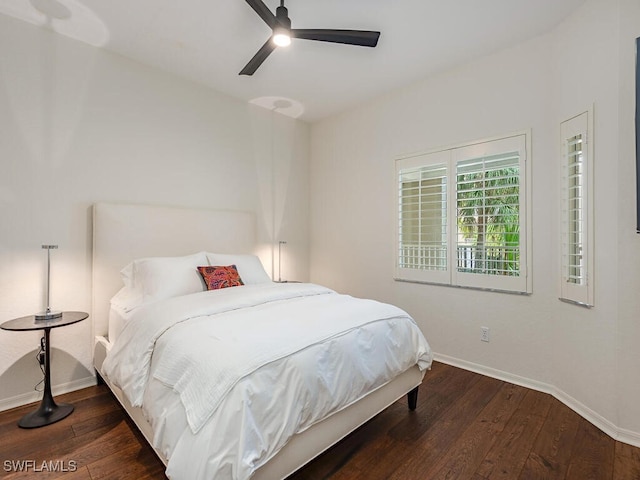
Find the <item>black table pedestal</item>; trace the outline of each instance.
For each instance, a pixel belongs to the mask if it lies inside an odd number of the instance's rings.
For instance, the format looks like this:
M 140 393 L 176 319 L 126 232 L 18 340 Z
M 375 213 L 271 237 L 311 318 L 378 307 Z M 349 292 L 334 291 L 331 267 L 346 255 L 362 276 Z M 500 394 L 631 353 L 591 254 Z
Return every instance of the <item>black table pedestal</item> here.
M 57 404 L 51 400 L 52 405 L 45 405 L 46 401 L 43 399 L 41 405 L 37 410 L 22 417 L 18 423 L 18 426 L 25 429 L 42 427 L 56 422 L 65 418 L 72 413 L 74 408 L 73 405 L 61 403 Z
M 43 398 L 38 409 L 22 417 L 17 425 L 22 428 L 37 428 L 51 424 L 63 419 L 72 413 L 74 407 L 69 404 L 56 404 L 51 393 L 50 368 L 50 344 L 49 340 L 51 327 L 44 327 L 45 339 L 45 369 Z

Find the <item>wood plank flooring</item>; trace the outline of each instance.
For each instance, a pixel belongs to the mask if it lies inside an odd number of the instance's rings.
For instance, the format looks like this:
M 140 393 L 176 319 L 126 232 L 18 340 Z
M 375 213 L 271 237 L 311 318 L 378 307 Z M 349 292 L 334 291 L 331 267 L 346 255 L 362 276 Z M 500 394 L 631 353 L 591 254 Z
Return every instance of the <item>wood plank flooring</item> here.
M 613 440 L 567 407 L 548 395 L 435 362 L 420 389 L 417 410 L 409 412 L 405 399 L 400 400 L 305 467 L 291 476 L 289 480 L 465 479 L 472 480 L 498 479 L 513 480 L 640 480 L 640 450 Z M 0 479 L 53 479 L 80 480 L 113 479 L 117 480 L 164 479 L 164 467 L 105 386 L 100 385 L 56 397 L 56 401 L 74 403 L 75 409 L 71 416 L 55 424 L 38 429 L 26 430 L 18 428 L 16 423 L 21 416 L 33 410 L 35 404 L 0 413 Z M 15 471 L 19 460 L 33 462 L 26 471 Z M 58 472 L 46 472 L 47 464 L 50 469 L 57 468 Z M 74 471 L 60 472 L 61 468 Z

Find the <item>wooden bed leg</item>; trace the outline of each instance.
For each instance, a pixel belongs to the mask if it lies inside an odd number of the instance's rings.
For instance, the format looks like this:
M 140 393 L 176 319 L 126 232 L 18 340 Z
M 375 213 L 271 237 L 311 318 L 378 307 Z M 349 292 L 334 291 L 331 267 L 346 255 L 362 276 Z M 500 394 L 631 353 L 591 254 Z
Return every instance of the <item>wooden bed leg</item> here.
M 414 389 L 410 391 L 407 395 L 408 402 L 408 406 L 411 411 L 415 410 L 417 406 L 418 391 L 419 387 L 415 387 Z

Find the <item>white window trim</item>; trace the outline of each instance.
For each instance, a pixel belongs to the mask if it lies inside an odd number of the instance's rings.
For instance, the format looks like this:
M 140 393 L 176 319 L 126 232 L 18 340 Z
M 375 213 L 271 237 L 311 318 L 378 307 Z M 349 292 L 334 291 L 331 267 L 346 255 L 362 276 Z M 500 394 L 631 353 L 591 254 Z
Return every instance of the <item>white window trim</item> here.
M 516 140 L 520 137 L 524 137 L 523 158 L 520 174 L 521 178 L 520 187 L 521 206 L 520 217 L 521 232 L 526 231 L 521 237 L 521 273 L 517 287 L 505 285 L 503 279 L 490 275 L 468 274 L 457 272 L 456 263 L 456 246 L 454 240 L 456 226 L 455 221 L 447 221 L 448 255 L 448 267 L 446 271 L 432 271 L 428 272 L 398 268 L 398 254 L 400 247 L 399 230 L 395 227 L 394 272 L 394 280 L 415 283 L 433 284 L 517 294 L 532 294 L 532 277 L 531 273 L 532 259 L 531 184 L 531 130 L 524 130 L 503 136 L 498 136 L 450 146 L 397 158 L 395 162 L 394 187 L 394 203 L 397 207 L 398 197 L 398 175 L 400 170 L 421 165 L 448 163 L 448 179 L 455 179 L 455 169 L 456 159 L 453 151 L 465 149 L 481 149 L 490 142 Z M 447 194 L 448 219 L 457 218 L 455 190 L 449 181 Z M 395 221 L 399 220 L 396 212 Z
M 594 231 L 594 160 L 593 105 L 585 111 L 560 123 L 560 169 L 560 195 L 561 203 L 559 224 L 560 238 L 560 251 L 559 300 L 589 308 L 595 306 L 594 295 Z M 582 248 L 586 280 L 586 284 L 582 285 L 571 284 L 567 280 L 566 264 L 565 258 L 568 254 L 568 239 L 566 218 L 568 206 L 568 196 L 566 187 L 567 177 L 567 165 L 568 161 L 566 143 L 568 138 L 575 136 L 577 134 L 582 134 L 585 138 L 583 154 L 587 158 L 583 161 L 586 168 L 584 186 L 585 193 L 584 212 L 583 220 L 585 225 L 583 231 L 584 239 Z

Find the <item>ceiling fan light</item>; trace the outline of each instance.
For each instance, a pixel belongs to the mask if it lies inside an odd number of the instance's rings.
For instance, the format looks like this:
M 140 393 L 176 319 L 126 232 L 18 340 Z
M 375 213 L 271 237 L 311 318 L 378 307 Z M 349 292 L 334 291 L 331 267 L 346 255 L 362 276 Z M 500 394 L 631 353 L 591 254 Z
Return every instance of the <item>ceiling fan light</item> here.
M 285 47 L 290 45 L 291 41 L 291 39 L 288 31 L 285 31 L 284 29 L 280 31 L 276 31 L 273 36 L 273 41 L 277 46 L 281 47 Z

